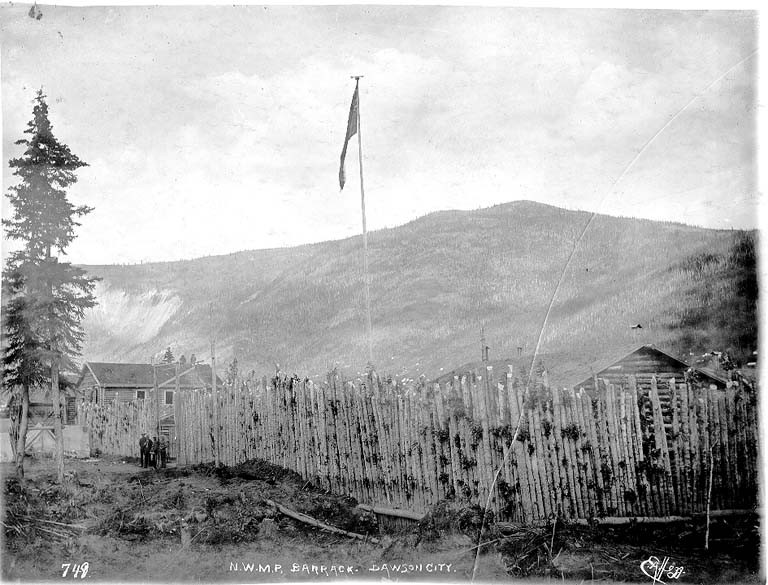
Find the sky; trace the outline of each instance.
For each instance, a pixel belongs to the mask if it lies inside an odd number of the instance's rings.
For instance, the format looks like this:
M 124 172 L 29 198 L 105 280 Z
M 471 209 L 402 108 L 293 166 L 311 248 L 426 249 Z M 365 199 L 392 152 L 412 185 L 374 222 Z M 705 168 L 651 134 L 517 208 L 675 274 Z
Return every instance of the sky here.
M 346 187 L 340 192 L 338 174 L 355 75 L 359 75 L 365 194 L 368 229 L 391 228 L 436 210 L 479 208 L 521 199 L 617 215 L 683 222 L 713 228 L 757 228 L 757 12 L 749 11 L 642 10 L 432 6 L 231 6 L 41 7 L 42 19 L 29 18 L 29 5 L 7 4 L 0 7 L 3 190 L 16 182 L 6 162 L 22 152 L 13 142 L 23 136 L 37 89 L 44 87 L 56 136 L 88 164 L 69 193 L 72 202 L 92 206 L 68 251 L 70 261 L 86 264 L 131 263 L 188 258 L 252 249 L 288 246 L 353 236 L 362 232 L 357 138 L 349 146 Z M 10 213 L 4 196 L 2 215 Z

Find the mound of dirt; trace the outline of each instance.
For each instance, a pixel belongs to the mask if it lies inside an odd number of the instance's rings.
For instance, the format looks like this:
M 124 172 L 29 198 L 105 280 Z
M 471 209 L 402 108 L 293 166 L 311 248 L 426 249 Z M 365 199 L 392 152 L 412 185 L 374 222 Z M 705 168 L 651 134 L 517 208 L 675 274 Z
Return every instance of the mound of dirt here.
M 319 560 L 354 564 L 361 577 L 381 578 L 385 573 L 368 571 L 370 567 L 386 567 L 388 578 L 416 561 L 452 568 L 449 573 L 432 577 L 462 580 L 475 576 L 476 563 L 480 562 L 477 579 L 499 581 L 514 577 L 635 581 L 644 579 L 639 565 L 651 555 L 667 556 L 687 569 L 686 582 L 759 582 L 759 529 L 757 516 L 712 519 L 709 552 L 703 549 L 704 524 L 701 520 L 664 525 L 584 526 L 560 522 L 536 528 L 495 522 L 493 517 L 481 508 L 449 500 L 438 502 L 418 524 L 403 525 L 383 536 L 376 515 L 359 509 L 355 498 L 329 494 L 287 470 L 260 460 L 231 467 L 199 466 L 184 469 L 142 470 L 115 457 L 92 461 L 68 461 L 65 484 L 57 485 L 51 462 L 31 463 L 25 486 L 12 477 L 4 478 L 4 551 L 2 579 L 50 580 L 64 556 L 86 558 L 102 570 L 101 579 L 130 575 L 135 581 L 164 580 L 216 581 L 238 554 L 261 563 L 288 563 Z M 294 519 L 273 503 L 337 528 L 363 535 L 376 535 L 378 540 L 351 540 Z
M 231 467 L 200 464 L 187 469 L 175 468 L 112 473 L 104 479 L 95 475 L 106 462 L 100 462 L 91 473 L 71 471 L 63 487 L 55 484 L 52 477 L 46 476 L 28 482 L 25 490 L 14 477 L 5 482 L 6 518 L 10 523 L 5 533 L 17 542 L 43 534 L 48 527 L 30 522 L 29 518 L 40 516 L 55 522 L 83 526 L 92 533 L 120 540 L 135 542 L 169 539 L 184 542 L 223 544 L 255 541 L 264 536 L 271 537 L 282 531 L 296 535 L 317 533 L 318 529 L 283 515 L 269 501 L 275 502 L 334 527 L 360 534 L 377 534 L 379 530 L 376 515 L 358 509 L 354 498 L 329 494 L 315 488 L 294 472 L 260 460 L 253 460 Z
M 421 540 L 428 541 L 438 539 L 450 534 L 464 534 L 474 541 L 481 537 L 484 541 L 491 540 L 497 536 L 497 532 L 494 521 L 494 516 L 492 510 L 484 510 L 478 505 L 471 505 L 461 504 L 452 500 L 442 500 L 433 506 L 419 523 L 418 530 Z

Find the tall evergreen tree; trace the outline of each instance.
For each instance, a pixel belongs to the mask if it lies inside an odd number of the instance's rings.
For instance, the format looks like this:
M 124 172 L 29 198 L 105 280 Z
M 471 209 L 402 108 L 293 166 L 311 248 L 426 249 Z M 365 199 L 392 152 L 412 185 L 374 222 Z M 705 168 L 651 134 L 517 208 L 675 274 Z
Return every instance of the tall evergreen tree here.
M 162 358 L 162 363 L 167 364 L 171 364 L 175 362 L 175 358 L 171 349 L 169 345 L 165 351 Z
M 2 341 L 3 355 L 2 360 L 4 393 L 11 393 L 9 402 L 11 425 L 10 431 L 12 447 L 17 475 L 21 482 L 24 478 L 24 456 L 26 449 L 30 397 L 29 393 L 31 388 L 41 386 L 45 383 L 48 377 L 40 357 L 40 345 L 31 329 L 27 316 L 30 300 L 23 296 L 23 280 L 19 271 L 12 270 L 3 275 L 3 316 Z
M 15 142 L 26 147 L 23 156 L 8 161 L 20 183 L 9 188 L 8 197 L 13 208 L 11 217 L 3 220 L 7 238 L 22 242 L 22 248 L 10 255 L 6 273 L 14 277 L 17 305 L 7 304 L 4 324 L 9 343 L 4 349 L 4 374 L 11 377 L 14 368 L 26 363 L 30 371 L 46 371 L 53 404 L 58 481 L 63 482 L 63 446 L 59 374 L 61 370 L 74 368 L 73 358 L 79 354 L 84 335 L 80 323 L 87 308 L 94 306 L 93 288 L 96 279 L 90 278 L 82 270 L 59 260 L 75 237 L 76 220 L 93 210 L 86 206 L 75 207 L 68 199 L 66 189 L 78 181 L 74 171 L 86 165 L 53 135 L 45 97 L 41 89 L 35 99 L 32 119 L 24 132 L 30 136 Z M 14 358 L 14 351 L 28 357 L 29 363 Z
M 235 356 L 232 361 L 227 367 L 226 378 L 226 382 L 229 384 L 233 384 L 237 381 L 239 371 L 238 362 Z

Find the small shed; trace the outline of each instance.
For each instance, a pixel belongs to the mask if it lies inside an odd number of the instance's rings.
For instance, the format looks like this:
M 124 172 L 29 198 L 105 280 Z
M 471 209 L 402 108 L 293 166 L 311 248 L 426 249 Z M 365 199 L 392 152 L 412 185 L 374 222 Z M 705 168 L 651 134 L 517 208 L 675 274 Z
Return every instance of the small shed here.
M 574 376 L 578 382 L 569 385 L 576 389 L 583 388 L 587 391 L 594 391 L 594 378 L 604 379 L 610 384 L 626 384 L 629 375 L 635 376 L 639 389 L 650 390 L 651 380 L 654 376 L 659 383 L 664 383 L 673 378 L 677 381 L 681 381 L 685 378 L 686 372 L 690 371 L 699 382 L 715 389 L 725 389 L 729 382 L 711 371 L 694 367 L 668 353 L 663 351 L 652 345 L 643 345 L 628 352 L 624 351 L 621 355 L 608 356 L 604 359 L 591 365 L 588 370 Z
M 29 409 L 28 414 L 30 427 L 37 424 L 52 425 L 54 416 L 53 401 L 48 387 L 34 387 L 29 389 Z M 76 424 L 76 404 L 77 396 L 74 389 L 75 385 L 67 381 L 65 374 L 61 374 L 60 379 L 63 383 L 61 395 L 62 424 L 67 425 Z M 16 401 L 16 394 L 12 392 L 10 398 L 0 412 L 0 418 L 11 418 L 12 410 L 20 407 L 20 402 Z

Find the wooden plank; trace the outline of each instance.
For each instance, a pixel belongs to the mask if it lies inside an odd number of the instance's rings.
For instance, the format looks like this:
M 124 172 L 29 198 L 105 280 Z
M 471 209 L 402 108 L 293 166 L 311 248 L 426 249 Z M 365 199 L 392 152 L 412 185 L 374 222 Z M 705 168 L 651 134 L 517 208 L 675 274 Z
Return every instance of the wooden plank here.
M 392 460 L 393 456 L 390 452 L 388 435 L 383 418 L 381 406 L 381 399 L 380 380 L 376 377 L 371 376 L 372 392 L 370 405 L 372 409 L 374 421 L 373 425 L 377 436 L 377 446 L 378 466 L 381 472 L 382 484 L 382 503 L 391 506 L 394 500 L 391 492 L 392 488 L 393 475 L 392 470 Z
M 429 413 L 430 419 L 430 431 L 431 449 L 430 460 L 432 467 L 431 473 L 434 475 L 435 487 L 435 492 L 433 496 L 436 502 L 446 498 L 448 494 L 447 488 L 449 484 L 442 480 L 448 477 L 448 472 L 447 467 L 444 463 L 447 459 L 440 439 L 442 428 L 439 412 L 438 403 L 438 399 L 440 395 L 440 388 L 434 389 L 434 398 L 431 402 L 432 409 Z
M 554 512 L 552 506 L 552 495 L 551 493 L 552 485 L 548 477 L 546 467 L 546 455 L 541 434 L 541 419 L 540 404 L 538 403 L 528 411 L 531 418 L 530 432 L 531 440 L 534 450 L 529 459 L 535 474 L 535 479 L 537 483 L 537 494 L 540 498 L 540 505 L 544 517 L 549 517 Z
M 492 420 L 493 412 L 490 390 L 490 381 L 486 375 L 484 384 L 480 385 L 479 390 L 481 394 L 480 399 L 482 403 L 482 415 L 480 423 L 482 431 L 482 436 L 479 442 L 480 455 L 482 456 L 482 471 L 481 476 L 483 479 L 483 490 L 480 495 L 480 499 L 479 504 L 484 507 L 484 503 L 490 498 L 492 502 L 498 502 L 498 498 L 494 499 L 492 492 L 494 491 L 493 481 L 495 477 L 496 466 L 493 460 L 490 432 L 490 424 Z M 487 374 L 492 374 L 492 369 L 489 365 L 487 368 Z
M 466 484 L 469 490 L 469 494 L 466 498 L 468 503 L 474 502 L 475 492 L 478 488 L 479 483 L 477 479 L 476 468 L 476 452 L 471 449 L 471 427 L 472 419 L 464 417 L 458 420 L 458 426 L 461 437 L 461 449 L 464 459 L 461 463 L 466 479 Z
M 724 445 L 724 460 L 727 471 L 727 475 L 724 481 L 726 488 L 726 496 L 723 508 L 732 508 L 736 506 L 736 501 L 734 497 L 738 492 L 738 480 L 736 470 L 736 454 L 734 449 L 732 437 L 734 432 L 732 420 L 733 416 L 733 391 L 729 388 L 722 397 L 721 418 L 721 433 Z
M 476 415 L 476 408 L 472 394 L 470 380 L 465 376 L 461 378 L 462 391 L 465 401 L 465 406 L 466 416 L 458 420 L 458 426 L 461 437 L 461 451 L 465 457 L 462 467 L 466 477 L 466 483 L 472 494 L 467 498 L 469 502 L 473 502 L 474 492 L 477 488 L 479 483 L 477 479 L 476 468 L 471 462 L 476 462 L 476 453 L 471 447 L 471 425 Z
M 614 403 L 616 424 L 619 434 L 619 472 L 621 479 L 620 494 L 624 516 L 630 516 L 636 513 L 636 509 L 628 494 L 630 490 L 634 490 L 634 483 L 632 479 L 633 468 L 629 452 L 629 446 L 630 440 L 626 412 L 626 392 L 623 384 L 615 386 L 616 393 Z
M 297 471 L 303 478 L 308 479 L 310 466 L 309 459 L 313 450 L 310 447 L 310 442 L 307 424 L 307 418 L 305 414 L 305 402 L 306 390 L 303 381 L 294 380 L 292 387 L 292 397 L 294 401 L 296 428 Z
M 676 508 L 675 497 L 671 479 L 672 477 L 671 465 L 666 433 L 664 427 L 663 415 L 660 402 L 656 380 L 655 377 L 652 381 L 651 392 L 651 399 L 653 407 L 654 431 L 657 449 L 661 449 L 661 461 L 664 469 L 664 473 L 662 506 L 664 515 L 671 515 L 671 511 Z
M 708 389 L 702 389 L 700 392 L 702 398 L 701 425 L 701 433 L 702 439 L 700 451 L 702 478 L 700 482 L 700 490 L 701 510 L 706 509 L 708 478 L 710 466 L 709 458 L 711 443 L 712 430 L 710 424 L 710 393 Z
M 736 403 L 735 401 L 737 415 L 736 424 L 739 442 L 738 451 L 739 463 L 738 467 L 740 475 L 740 495 L 739 502 L 740 506 L 748 505 L 748 501 L 745 496 L 750 486 L 750 481 L 752 474 L 752 462 L 749 453 L 749 439 L 748 422 L 746 414 L 747 402 L 744 390 L 740 389 L 736 393 Z
M 485 454 L 485 464 L 487 476 L 486 481 L 488 488 L 487 495 L 489 499 L 491 508 L 498 518 L 500 498 L 496 479 L 497 471 L 501 472 L 502 463 L 495 448 L 495 440 L 491 433 L 491 429 L 498 426 L 498 405 L 495 399 L 497 392 L 493 376 L 493 366 L 487 366 L 484 390 L 485 407 L 484 405 L 485 416 L 482 424 L 483 432 L 482 442 Z M 484 501 L 479 504 L 484 507 Z
M 415 508 L 417 504 L 414 500 L 410 483 L 411 468 L 408 450 L 407 439 L 405 439 L 406 433 L 405 405 L 403 397 L 398 395 L 397 402 L 398 425 L 395 435 L 396 444 L 399 445 L 399 459 L 401 463 L 401 476 L 398 480 L 403 491 L 403 507 Z
M 310 380 L 307 385 L 306 389 L 308 394 L 307 398 L 308 402 L 307 408 L 309 412 L 314 413 L 314 420 L 310 428 L 314 450 L 314 469 L 312 475 L 312 481 L 318 486 L 322 486 L 322 471 L 324 463 L 323 459 L 324 455 L 320 437 L 320 430 L 322 414 L 321 409 L 318 404 L 317 390 L 314 383 Z
M 648 484 L 646 474 L 642 471 L 644 466 L 644 459 L 642 445 L 642 433 L 638 401 L 636 381 L 633 375 L 628 378 L 628 387 L 627 404 L 630 429 L 632 459 L 635 481 L 634 489 L 638 497 L 638 508 L 641 514 L 646 515 L 650 514 L 650 507 L 648 501 Z
M 719 468 L 716 468 L 718 475 L 715 485 L 717 486 L 719 495 L 717 507 L 721 509 L 731 507 L 729 500 L 731 489 L 728 456 L 728 442 L 727 429 L 725 421 L 726 415 L 725 411 L 726 405 L 725 400 L 725 396 L 721 391 L 716 391 L 714 395 L 717 406 L 717 429 L 719 437 L 717 445 Z
M 455 410 L 449 414 L 447 428 L 448 426 L 449 438 L 448 437 L 451 466 L 451 480 L 457 500 L 461 497 L 461 482 L 463 482 L 457 443 L 460 437 L 458 430 L 458 424 Z
M 609 384 L 606 394 L 606 420 L 609 432 L 611 460 L 610 464 L 612 472 L 614 500 L 617 511 L 620 516 L 626 516 L 627 514 L 624 492 L 626 484 L 625 475 L 625 466 L 621 465 L 623 459 L 623 455 L 621 447 L 622 441 L 622 433 L 619 425 L 616 402 L 619 389 L 613 384 Z
M 697 512 L 703 510 L 702 501 L 700 498 L 700 488 L 701 460 L 700 456 L 701 444 L 701 435 L 700 426 L 702 418 L 700 397 L 696 395 L 690 382 L 686 381 L 686 389 L 688 396 L 690 427 L 690 443 L 691 459 L 692 481 L 692 511 Z
M 567 491 L 567 498 L 563 502 L 563 518 L 581 517 L 585 514 L 584 506 L 578 484 L 579 474 L 578 461 L 573 440 L 568 436 L 563 436 L 563 431 L 573 423 L 570 407 L 570 397 L 567 393 L 568 391 L 553 387 L 552 394 L 553 435 L 556 451 L 556 458 L 560 471 L 560 475 L 563 486 Z
M 327 378 L 327 382 L 324 388 L 325 397 L 327 402 L 325 412 L 329 454 L 329 481 L 331 484 L 331 490 L 337 493 L 343 493 L 344 487 L 341 475 L 340 455 L 339 436 L 341 431 L 337 428 L 338 414 L 338 405 L 336 399 L 335 387 L 333 381 L 333 375 L 329 374 Z
M 422 448 L 422 466 L 427 488 L 426 497 L 428 506 L 435 504 L 440 498 L 439 492 L 437 448 L 434 442 L 435 428 L 435 424 L 433 420 L 434 412 L 434 400 L 428 400 L 426 396 L 420 396 L 418 402 L 420 421 L 420 440 Z
M 572 421 L 574 435 L 573 442 L 573 446 L 576 458 L 576 478 L 578 494 L 581 502 L 582 514 L 586 518 L 594 516 L 595 512 L 591 495 L 588 485 L 589 474 L 588 467 L 588 455 L 585 451 L 586 434 L 583 421 L 583 413 L 581 401 L 577 393 L 573 388 L 568 388 L 570 402 L 568 406 L 570 413 L 570 421 Z
M 346 430 L 346 445 L 349 451 L 349 460 L 352 473 L 352 484 L 350 492 L 358 498 L 362 497 L 363 491 L 363 472 L 362 457 L 360 451 L 359 432 L 351 403 L 353 387 L 350 381 L 342 384 L 342 401 L 344 416 L 344 423 Z
M 683 465 L 680 449 L 681 444 L 680 437 L 680 428 L 679 399 L 674 377 L 669 382 L 670 408 L 672 419 L 672 437 L 669 443 L 671 455 L 671 461 L 673 464 L 673 474 L 672 478 L 674 483 L 676 505 L 672 513 L 679 514 L 685 509 L 685 492 L 683 488 L 683 474 L 681 468 Z
M 591 506 L 589 500 L 589 495 L 586 484 L 586 464 L 584 460 L 583 444 L 582 439 L 583 428 L 578 414 L 581 409 L 575 392 L 571 387 L 562 391 L 568 399 L 563 401 L 565 416 L 563 429 L 569 429 L 569 434 L 563 438 L 561 429 L 561 439 L 570 443 L 570 451 L 573 457 L 573 467 L 572 471 L 574 486 L 576 492 L 577 510 L 578 517 L 586 518 L 591 516 Z
M 524 406 L 524 390 L 515 383 L 512 388 L 513 395 L 510 396 L 510 403 L 516 409 L 513 413 L 512 424 L 514 424 L 513 437 L 511 448 L 515 451 L 517 466 L 517 472 L 521 487 L 523 512 L 525 521 L 531 521 L 541 516 L 539 509 L 533 477 L 533 471 L 529 463 L 527 445 L 523 438 L 528 437 L 527 441 L 530 441 L 530 436 L 528 431 L 529 423 Z
M 598 497 L 598 509 L 599 515 L 606 515 L 610 506 L 609 491 L 605 485 L 601 467 L 603 463 L 603 456 L 602 433 L 598 432 L 600 419 L 599 414 L 600 402 L 599 397 L 593 402 L 592 398 L 586 394 L 588 411 L 585 415 L 585 422 L 587 423 L 592 449 L 591 453 Z M 597 385 L 595 392 L 599 392 Z
M 412 454 L 413 468 L 413 472 L 416 483 L 415 491 L 418 493 L 419 509 L 426 510 L 429 504 L 425 488 L 427 482 L 424 473 L 422 462 L 422 447 L 420 433 L 420 409 L 417 403 L 417 398 L 415 394 L 411 393 L 408 398 L 409 410 L 408 423 L 408 428 Z
M 416 429 L 414 424 L 416 417 L 413 395 L 411 392 L 405 394 L 405 416 L 404 423 L 405 439 L 407 446 L 409 457 L 409 477 L 411 481 L 410 488 L 412 492 L 416 509 L 423 510 L 426 508 L 423 490 L 423 481 L 418 449 L 419 446 Z
M 681 453 L 683 469 L 682 479 L 685 496 L 683 511 L 684 514 L 689 514 L 693 512 L 695 508 L 695 504 L 693 496 L 693 479 L 691 455 L 691 428 L 689 398 L 689 392 L 686 384 L 675 384 L 680 397 L 680 441 L 682 446 Z
M 355 406 L 360 428 L 363 457 L 365 472 L 365 479 L 368 483 L 366 487 L 366 497 L 369 502 L 380 503 L 382 498 L 380 493 L 381 481 L 380 467 L 377 463 L 377 451 L 376 447 L 377 435 L 372 425 L 370 410 L 372 395 L 369 388 L 365 390 L 361 387 L 354 395 Z
M 613 471 L 612 465 L 610 432 L 608 428 L 606 413 L 606 394 L 609 392 L 607 387 L 603 382 L 602 387 L 598 386 L 600 382 L 596 380 L 597 394 L 597 400 L 595 406 L 595 427 L 600 449 L 600 459 L 599 472 L 603 482 L 604 507 L 604 514 L 609 515 L 618 515 L 618 510 L 615 495 L 615 484 L 612 473 Z M 606 482 L 609 471 L 611 474 Z
M 557 388 L 550 388 L 551 404 L 550 409 L 543 414 L 544 420 L 549 426 L 549 436 L 545 435 L 548 463 L 553 472 L 553 486 L 555 494 L 555 509 L 559 518 L 567 518 L 571 516 L 570 509 L 575 507 L 573 487 L 568 468 L 571 464 L 569 454 L 563 442 L 561 420 L 563 416 L 561 405 L 561 396 Z M 565 459 L 566 466 L 562 465 Z
M 507 492 L 507 497 L 514 497 L 514 503 L 513 512 L 510 519 L 522 521 L 522 503 L 521 488 L 518 477 L 514 452 L 508 442 L 511 437 L 507 438 L 507 433 L 512 434 L 517 421 L 511 422 L 511 406 L 509 398 L 509 388 L 512 383 L 512 373 L 505 373 L 504 383 L 499 382 L 497 386 L 499 394 L 499 435 L 498 439 L 501 445 L 503 458 L 503 474 L 504 480 L 509 488 Z
M 591 402 L 591 398 L 587 392 L 580 388 L 576 393 L 577 416 L 582 430 L 582 452 L 584 464 L 584 480 L 589 502 L 590 517 L 597 517 L 599 514 L 599 503 L 600 499 L 598 491 L 597 474 L 594 455 L 598 448 L 593 442 L 593 438 L 590 429 L 590 420 L 592 416 Z

